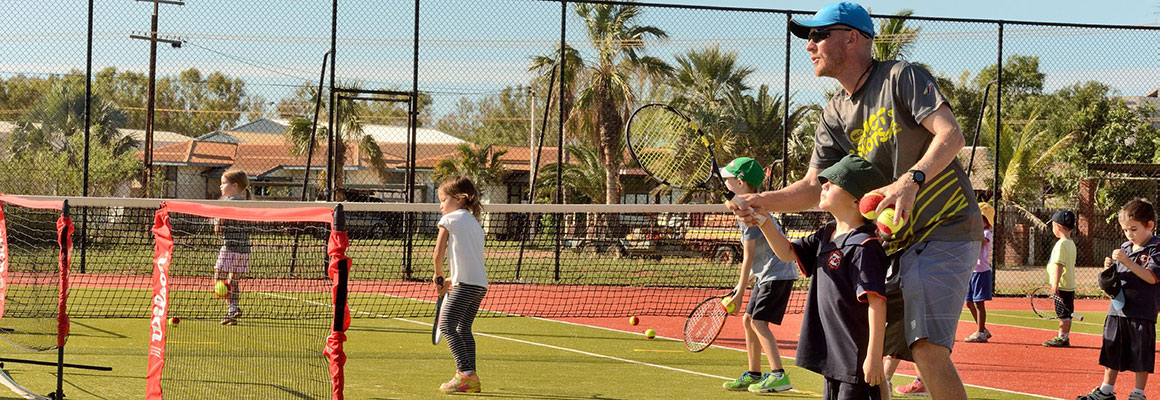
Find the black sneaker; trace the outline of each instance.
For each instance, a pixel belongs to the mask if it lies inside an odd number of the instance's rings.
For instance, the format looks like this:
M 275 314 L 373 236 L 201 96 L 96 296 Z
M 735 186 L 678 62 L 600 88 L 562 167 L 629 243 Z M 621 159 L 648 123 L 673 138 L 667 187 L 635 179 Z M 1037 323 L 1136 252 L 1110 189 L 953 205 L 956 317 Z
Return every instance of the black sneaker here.
M 1061 337 L 1057 336 L 1044 342 L 1042 346 L 1051 347 L 1070 347 L 1070 343 L 1068 338 Z
M 1093 388 L 1092 392 L 1086 395 L 1076 397 L 1076 400 L 1115 400 L 1116 398 L 1115 394 L 1104 394 L 1098 387 L 1094 389 Z

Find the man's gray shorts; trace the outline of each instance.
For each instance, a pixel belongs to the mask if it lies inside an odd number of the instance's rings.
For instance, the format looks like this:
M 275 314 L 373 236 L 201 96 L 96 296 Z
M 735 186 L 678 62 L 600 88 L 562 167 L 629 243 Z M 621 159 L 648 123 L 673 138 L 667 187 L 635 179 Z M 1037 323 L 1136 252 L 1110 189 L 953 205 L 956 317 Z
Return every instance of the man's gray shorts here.
M 952 242 L 932 241 L 913 244 L 898 257 L 893 258 L 892 267 L 898 273 L 887 281 L 888 304 L 892 299 L 896 305 L 898 296 L 902 298 L 903 312 L 897 312 L 897 307 L 888 309 L 885 354 L 901 354 L 903 359 L 910 359 L 907 349 L 918 340 L 925 338 L 930 342 L 952 349 L 955 340 L 957 327 L 972 271 L 978 260 L 981 242 Z

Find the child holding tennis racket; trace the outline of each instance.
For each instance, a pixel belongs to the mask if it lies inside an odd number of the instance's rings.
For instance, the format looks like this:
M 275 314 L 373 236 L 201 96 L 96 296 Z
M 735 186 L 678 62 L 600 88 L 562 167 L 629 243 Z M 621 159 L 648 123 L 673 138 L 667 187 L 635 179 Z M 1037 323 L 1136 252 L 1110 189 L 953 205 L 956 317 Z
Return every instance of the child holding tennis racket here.
M 470 179 L 460 176 L 454 176 L 445 180 L 438 189 L 441 217 L 438 223 L 439 228 L 433 259 L 436 282 L 443 281 L 435 287 L 438 295 L 447 293 L 439 323 L 456 363 L 457 371 L 453 378 L 439 387 L 443 393 L 454 393 L 458 392 L 477 393 L 481 391 L 481 383 L 476 370 L 475 343 L 471 328 L 481 303 L 487 292 L 488 286 L 484 262 L 484 232 L 478 220 L 481 209 L 479 193 Z M 446 256 L 449 262 L 450 279 L 443 279 L 443 263 Z
M 215 233 L 223 235 L 223 244 L 219 251 L 218 257 L 215 263 L 213 281 L 217 283 L 224 272 L 229 293 L 225 297 L 227 304 L 227 311 L 219 323 L 223 325 L 236 325 L 238 318 L 242 315 L 242 311 L 238 306 L 240 294 L 240 281 L 242 277 L 248 270 L 250 259 L 251 245 L 244 227 L 239 226 L 238 222 L 215 220 L 214 225 Z M 223 173 L 220 179 L 221 200 L 245 200 L 249 198 L 248 185 L 248 177 L 244 171 L 237 169 L 229 169 Z
M 742 317 L 748 360 L 748 370 L 735 380 L 723 383 L 725 389 L 733 391 L 747 390 L 756 393 L 782 392 L 793 388 L 783 367 L 778 350 L 778 342 L 769 327 L 769 323 L 781 325 L 798 273 L 793 263 L 779 260 L 774 256 L 759 227 L 748 227 L 741 223 L 743 255 L 738 283 L 732 298 L 732 308 L 736 311 L 752 276 L 756 281 Z M 748 157 L 739 157 L 719 170 L 728 190 L 737 194 L 758 192 L 765 177 L 764 171 L 757 161 Z M 762 352 L 769 363 L 771 372 L 761 375 L 761 360 Z
M 1075 287 L 1075 278 L 1076 246 L 1071 237 L 1072 232 L 1075 228 L 1076 218 L 1075 214 L 1069 210 L 1058 210 L 1053 215 L 1051 221 L 1053 232 L 1058 239 L 1052 251 L 1051 256 L 1047 265 L 1048 281 L 1053 293 L 1063 302 L 1062 307 L 1057 305 L 1056 311 L 1059 322 L 1059 335 L 1044 342 L 1043 345 L 1049 347 L 1070 347 L 1069 335 L 1072 319 L 1071 312 L 1074 308 Z
M 1156 320 L 1158 309 L 1160 262 L 1160 239 L 1154 236 L 1156 212 L 1152 204 L 1145 200 L 1137 199 L 1129 202 L 1119 211 L 1118 220 L 1124 234 L 1128 240 L 1104 260 L 1105 267 L 1115 267 L 1115 275 L 1111 286 L 1116 287 L 1109 293 L 1113 298 L 1104 324 L 1102 345 L 1098 363 L 1106 368 L 1102 385 L 1076 400 L 1115 400 L 1114 386 L 1120 371 L 1131 371 L 1135 373 L 1135 388 L 1128 396 L 1128 400 L 1146 400 L 1144 391 L 1149 374 L 1154 372 L 1156 348 Z
M 855 155 L 848 155 L 818 174 L 822 186 L 818 205 L 835 219 L 810 236 L 791 242 L 768 221 L 760 226 L 770 246 L 782 261 L 795 262 L 811 280 L 796 356 L 796 365 L 823 375 L 825 379 L 824 398 L 858 399 L 881 399 L 879 385 L 884 384 L 883 348 L 886 317 L 885 283 L 888 260 L 873 224 L 863 217 L 858 208 L 859 199 L 869 191 L 887 185 L 890 181 L 870 162 Z M 764 212 L 755 206 L 755 212 Z

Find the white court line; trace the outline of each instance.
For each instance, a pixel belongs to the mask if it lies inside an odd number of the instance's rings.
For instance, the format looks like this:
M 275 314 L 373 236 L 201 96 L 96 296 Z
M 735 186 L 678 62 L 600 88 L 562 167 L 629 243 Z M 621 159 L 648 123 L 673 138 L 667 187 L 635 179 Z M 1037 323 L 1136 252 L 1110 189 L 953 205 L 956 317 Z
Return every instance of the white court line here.
M 1003 389 L 970 384 L 963 385 L 984 390 L 989 390 L 1027 396 L 1046 399 L 1061 400 L 1064 399 L 1046 396 Z M 604 327 L 581 324 L 567 321 L 562 321 L 533 317 L 526 317 L 530 318 L 584 327 L 586 327 L 633 334 L 635 332 Z M 747 350 L 717 345 L 710 346 L 716 348 L 740 352 L 744 352 Z M 913 378 L 915 376 L 900 373 L 896 373 L 895 376 L 904 376 Z M 796 358 L 787 356 L 781 356 L 781 358 L 793 361 Z M 666 338 L 672 340 L 678 339 Z M 895 395 L 896 397 L 901 395 Z
M 732 380 L 732 378 L 645 362 L 589 352 L 568 348 L 478 332 L 473 332 L 481 336 L 569 352 L 628 363 L 724 380 Z M 1058 398 L 997 388 L 968 384 L 963 384 L 970 387 L 1044 399 L 1063 400 Z M 533 319 L 583 327 L 600 329 L 631 334 L 635 332 L 558 320 L 535 317 L 524 317 Z M 397 320 L 430 327 L 432 323 L 394 317 L 351 309 L 351 312 L 383 318 Z M 789 391 L 820 397 L 819 394 L 807 391 L 800 391 L 795 388 Z M 715 345 L 710 347 L 741 352 L 745 350 Z M 261 293 L 274 297 L 289 299 L 294 299 L 283 295 L 268 293 Z M 295 299 L 301 301 L 322 305 L 326 304 L 309 300 Z M 674 338 L 656 336 L 659 338 L 676 341 L 681 341 Z M 795 360 L 793 357 L 782 356 L 783 359 Z M 896 373 L 896 375 L 906 376 L 910 375 Z

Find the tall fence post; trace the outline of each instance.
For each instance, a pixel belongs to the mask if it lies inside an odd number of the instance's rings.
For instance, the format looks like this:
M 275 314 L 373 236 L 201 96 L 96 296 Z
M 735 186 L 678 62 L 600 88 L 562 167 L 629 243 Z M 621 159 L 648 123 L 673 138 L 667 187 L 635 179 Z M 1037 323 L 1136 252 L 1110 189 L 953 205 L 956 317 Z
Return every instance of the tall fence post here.
M 566 83 L 565 79 L 566 59 L 565 61 L 566 31 L 567 0 L 561 1 L 559 60 L 560 85 L 559 90 L 559 105 L 560 109 L 558 121 L 558 134 L 556 171 L 557 175 L 557 188 L 556 204 L 564 204 L 564 195 L 562 174 L 564 137 L 564 120 L 566 119 L 564 101 Z M 555 256 L 554 263 L 554 280 L 558 281 L 560 277 L 562 238 L 564 227 L 565 213 L 556 214 Z

